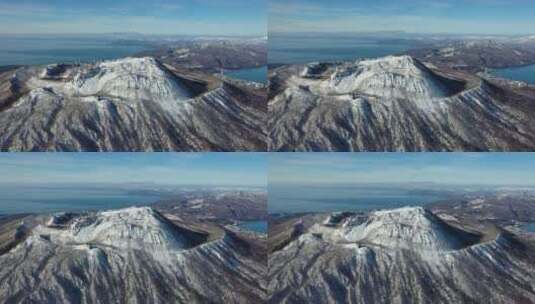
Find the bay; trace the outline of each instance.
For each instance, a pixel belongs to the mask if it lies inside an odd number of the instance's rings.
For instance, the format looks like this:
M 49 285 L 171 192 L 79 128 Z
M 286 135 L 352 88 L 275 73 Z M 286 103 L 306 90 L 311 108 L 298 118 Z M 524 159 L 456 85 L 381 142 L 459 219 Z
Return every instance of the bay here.
M 522 229 L 526 230 L 527 231 L 535 233 L 535 222 L 530 222 L 532 223 L 526 223 L 522 225 Z
M 262 233 L 267 233 L 268 227 L 267 221 L 243 221 L 238 224 L 239 227 L 243 229 L 255 232 Z
M 535 65 L 530 65 L 526 66 L 518 67 L 499 69 L 493 70 L 492 73 L 493 74 L 500 77 L 513 80 L 526 82 L 530 84 L 535 84 Z
M 224 73 L 227 76 L 233 78 L 260 83 L 264 84 L 267 83 L 267 65 L 262 67 L 246 69 L 232 70 L 225 70 Z

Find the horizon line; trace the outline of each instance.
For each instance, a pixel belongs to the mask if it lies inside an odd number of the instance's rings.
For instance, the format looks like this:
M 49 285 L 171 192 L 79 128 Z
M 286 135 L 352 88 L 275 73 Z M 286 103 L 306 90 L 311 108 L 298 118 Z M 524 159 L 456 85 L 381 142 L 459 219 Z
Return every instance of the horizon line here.
M 508 34 L 502 33 L 471 33 L 449 32 L 412 32 L 400 30 L 401 31 L 268 31 L 268 35 L 271 34 L 377 34 L 381 33 L 385 34 L 392 33 L 390 34 L 400 33 L 410 35 L 454 35 L 469 36 L 473 35 L 486 36 L 502 36 L 506 37 L 523 36 L 528 36 L 535 35 L 535 32 L 527 33 L 529 32 L 523 33 Z
M 151 36 L 172 36 L 195 37 L 264 37 L 268 35 L 263 33 L 253 34 L 233 34 L 229 33 L 215 34 L 183 34 L 177 33 L 173 34 L 157 33 L 128 32 L 93 32 L 95 33 L 83 32 L 78 33 L 72 32 L 43 33 L 36 32 L 14 33 L 0 32 L 0 35 L 7 35 L 14 36 L 21 35 L 19 36 L 32 35 L 128 35 Z
M 282 181 L 278 182 L 268 182 L 267 185 L 332 185 L 346 185 L 350 186 L 367 185 L 406 185 L 410 185 L 429 184 L 445 186 L 496 186 L 507 187 L 511 186 L 518 187 L 535 187 L 535 183 L 533 184 L 521 184 L 499 183 L 455 183 L 427 181 L 407 182 L 387 182 L 389 181 L 381 182 L 346 182 L 348 181 L 340 182 L 319 182 L 315 181 L 305 182 Z

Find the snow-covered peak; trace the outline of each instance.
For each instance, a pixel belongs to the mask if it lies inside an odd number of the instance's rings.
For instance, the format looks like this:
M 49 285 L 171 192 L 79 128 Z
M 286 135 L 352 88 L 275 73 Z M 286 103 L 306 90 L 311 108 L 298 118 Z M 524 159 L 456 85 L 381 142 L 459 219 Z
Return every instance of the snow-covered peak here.
M 329 82 L 329 86 L 334 93 L 344 94 L 356 92 L 388 98 L 414 99 L 421 98 L 440 98 L 448 96 L 448 89 L 429 69 L 415 59 L 409 56 L 390 56 L 377 59 L 363 60 L 353 64 L 340 66 L 335 73 L 333 73 Z
M 64 244 L 98 244 L 116 247 L 127 248 L 142 248 L 151 247 L 169 250 L 178 250 L 186 248 L 188 244 L 187 239 L 178 232 L 173 225 L 152 209 L 147 207 L 134 207 L 124 209 L 109 211 L 105 211 L 90 215 L 77 217 L 64 229 L 60 229 L 47 227 L 40 227 L 36 230 L 36 234 L 42 235 L 46 235 L 54 242 Z M 53 219 L 49 223 L 59 222 Z
M 462 247 L 462 236 L 456 234 L 451 228 L 432 213 L 420 207 L 406 207 L 392 210 L 373 212 L 365 223 L 353 225 L 351 218 L 345 223 L 340 233 L 345 241 L 366 243 L 391 248 L 405 248 L 429 250 L 453 250 Z
M 191 98 L 192 94 L 186 86 L 178 81 L 174 76 L 163 68 L 154 58 L 148 57 L 142 58 L 127 58 L 110 61 L 106 61 L 80 69 L 72 81 L 72 87 L 76 95 L 88 96 L 91 95 L 98 95 L 122 98 L 126 99 L 169 100 L 185 100 Z

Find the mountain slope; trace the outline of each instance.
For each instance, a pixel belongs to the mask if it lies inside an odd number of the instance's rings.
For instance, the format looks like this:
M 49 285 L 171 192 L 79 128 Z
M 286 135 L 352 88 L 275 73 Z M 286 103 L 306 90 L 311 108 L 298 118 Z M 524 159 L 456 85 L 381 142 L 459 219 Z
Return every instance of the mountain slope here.
M 418 208 L 405 208 L 396 210 L 372 213 L 368 218 L 349 216 L 335 226 L 317 224 L 280 250 L 274 252 L 269 259 L 269 303 L 485 303 L 530 303 L 535 301 L 535 272 L 530 265 L 535 261 L 527 245 L 506 232 L 470 232 L 451 226 L 428 211 Z
M 129 208 L 119 210 L 80 215 L 74 214 L 65 214 L 51 219 L 47 222 L 29 226 L 26 236 L 13 248 L 0 256 L 0 301 L 12 303 L 117 303 L 217 303 L 225 302 L 240 303 L 258 302 L 264 300 L 265 292 L 262 280 L 266 264 L 258 258 L 261 254 L 250 253 L 260 248 L 255 243 L 229 231 L 221 238 L 209 242 L 205 234 L 177 226 L 155 211 L 149 208 Z
M 417 60 L 406 56 L 361 61 L 354 63 L 321 64 L 321 68 L 314 64 L 307 66 L 285 66 L 272 71 L 270 86 L 268 130 L 271 150 L 280 151 L 511 151 L 535 149 L 535 128 L 531 122 L 535 119 L 535 98 L 519 94 L 508 88 L 501 87 L 480 78 L 459 71 L 431 69 Z
M 208 75 L 175 69 L 152 58 L 130 58 L 85 65 L 54 65 L 46 67 L 26 67 L 4 73 L 2 77 L 8 83 L 0 87 L 0 149 L 12 151 L 208 151 L 265 150 L 265 133 L 264 129 L 265 109 L 264 89 L 256 85 L 240 82 L 225 82 Z

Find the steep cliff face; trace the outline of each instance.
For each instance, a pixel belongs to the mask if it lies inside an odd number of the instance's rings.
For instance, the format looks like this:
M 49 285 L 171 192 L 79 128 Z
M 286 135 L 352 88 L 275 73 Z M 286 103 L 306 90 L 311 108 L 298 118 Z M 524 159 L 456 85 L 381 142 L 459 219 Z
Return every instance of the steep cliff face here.
M 376 212 L 366 218 L 349 216 L 336 225 L 317 224 L 280 250 L 274 252 L 269 259 L 269 290 L 271 303 L 454 303 L 529 303 L 535 301 L 535 272 L 530 266 L 535 260 L 526 245 L 507 232 L 489 233 L 470 232 L 451 226 L 430 212 L 420 208 L 403 208 L 395 210 Z
M 261 302 L 265 296 L 264 278 L 266 263 L 258 259 L 259 254 L 249 252 L 254 249 L 254 244 L 229 231 L 221 238 L 209 242 L 203 234 L 177 226 L 155 211 L 149 208 L 131 208 L 119 210 L 80 215 L 74 214 L 51 218 L 47 223 L 41 223 L 28 229 L 27 236 L 13 248 L 0 256 L 0 301 L 10 303 L 200 303 L 224 302 L 241 303 Z
M 271 76 L 268 126 L 271 150 L 286 151 L 487 151 L 531 150 L 535 148 L 534 128 L 530 122 L 535 118 L 535 101 L 531 97 L 518 94 L 506 88 L 499 87 L 485 80 L 460 72 L 432 70 L 417 60 L 407 56 L 399 56 L 348 63 L 282 67 L 273 71 Z
M 0 146 L 2 150 L 21 151 L 208 151 L 265 150 L 265 88 L 243 82 L 226 82 L 209 75 L 191 74 L 184 71 L 178 71 L 150 57 L 140 58 L 130 58 L 85 65 L 55 65 L 44 68 L 34 67 L 20 68 L 14 71 L 4 72 L 10 75 L 9 86 L 3 86 L 0 95 Z

